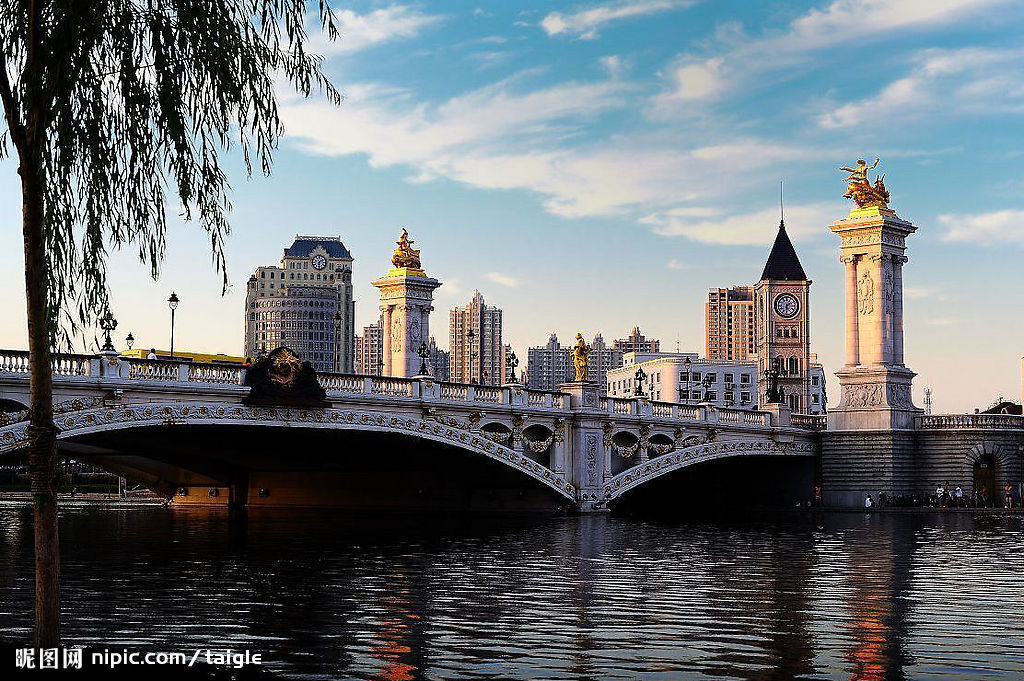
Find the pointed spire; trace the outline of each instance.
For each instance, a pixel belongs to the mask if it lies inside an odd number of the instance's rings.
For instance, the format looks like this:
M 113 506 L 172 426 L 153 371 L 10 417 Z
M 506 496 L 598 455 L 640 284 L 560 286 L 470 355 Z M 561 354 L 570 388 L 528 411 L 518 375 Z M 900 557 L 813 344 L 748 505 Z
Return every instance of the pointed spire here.
M 793 245 L 785 229 L 784 219 L 781 214 L 782 205 L 781 182 L 780 184 L 780 220 L 779 229 L 774 243 L 760 279 L 762 281 L 770 280 L 777 281 L 802 281 L 807 279 Z

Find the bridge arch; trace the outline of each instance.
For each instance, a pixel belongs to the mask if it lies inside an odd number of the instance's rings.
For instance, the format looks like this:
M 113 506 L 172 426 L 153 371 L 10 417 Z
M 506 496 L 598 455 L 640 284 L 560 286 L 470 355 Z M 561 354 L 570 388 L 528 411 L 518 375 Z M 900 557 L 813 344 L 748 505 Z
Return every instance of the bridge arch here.
M 89 408 L 57 415 L 54 419 L 59 430 L 58 441 L 69 440 L 84 435 L 153 426 L 196 425 L 228 425 L 266 427 L 296 427 L 393 433 L 433 441 L 493 460 L 511 468 L 534 480 L 567 500 L 576 502 L 576 489 L 570 482 L 525 455 L 500 444 L 484 434 L 437 421 L 382 412 L 353 409 L 248 406 L 235 403 L 207 403 L 158 402 L 142 404 L 113 405 Z M 0 455 L 21 449 L 28 445 L 26 420 L 0 428 Z
M 699 444 L 688 446 L 650 460 L 640 465 L 634 466 L 610 478 L 604 485 L 604 502 L 613 502 L 626 494 L 675 471 L 710 461 L 747 456 L 811 457 L 815 455 L 813 445 L 808 442 L 779 442 L 772 440 L 735 439 L 727 440 L 706 441 Z

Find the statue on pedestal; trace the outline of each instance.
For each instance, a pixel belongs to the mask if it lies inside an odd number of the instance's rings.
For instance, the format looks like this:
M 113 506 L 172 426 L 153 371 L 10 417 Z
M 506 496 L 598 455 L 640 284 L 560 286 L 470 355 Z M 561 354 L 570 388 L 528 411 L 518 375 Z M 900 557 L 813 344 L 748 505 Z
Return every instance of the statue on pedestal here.
M 589 349 L 580 333 L 577 333 L 576 337 L 577 341 L 572 351 L 573 364 L 575 369 L 575 381 L 579 382 L 587 380 L 588 368 L 588 357 Z
M 868 179 L 867 172 L 877 167 L 879 160 L 876 156 L 874 163 L 868 166 L 864 159 L 857 160 L 857 168 L 843 167 L 839 169 L 851 173 L 847 178 L 847 191 L 842 197 L 854 200 L 858 208 L 872 207 L 887 208 L 890 195 L 884 184 L 884 173 L 876 178 L 873 185 Z
M 413 241 L 409 239 L 407 230 L 403 227 L 401 235 L 398 241 L 396 242 L 397 246 L 391 260 L 393 265 L 398 268 L 421 269 L 420 251 L 412 248 Z

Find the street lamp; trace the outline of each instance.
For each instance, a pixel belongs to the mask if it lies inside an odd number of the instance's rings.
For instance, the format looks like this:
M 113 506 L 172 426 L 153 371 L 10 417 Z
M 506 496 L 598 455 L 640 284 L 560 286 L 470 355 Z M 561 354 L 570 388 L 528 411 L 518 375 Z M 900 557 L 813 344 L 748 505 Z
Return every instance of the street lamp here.
M 519 360 L 513 350 L 510 349 L 509 355 L 507 359 L 507 363 L 509 368 L 510 378 L 510 383 L 516 383 L 516 368 L 519 364 Z
M 179 303 L 179 299 L 176 295 L 173 291 L 168 299 L 168 303 L 171 313 L 171 323 L 170 346 L 170 359 L 174 360 L 174 333 L 175 311 Z
M 340 331 L 340 327 L 342 318 L 340 311 L 336 310 L 333 316 L 333 319 L 335 327 L 334 348 L 334 372 L 340 372 L 339 361 Z
M 712 385 L 712 381 L 711 377 L 709 373 L 705 372 L 704 376 L 702 380 L 702 384 L 704 388 L 704 403 L 711 403 L 710 393 L 710 389 Z
M 427 364 L 427 359 L 429 358 L 430 354 L 429 348 L 425 342 L 421 342 L 417 353 L 421 360 L 421 364 L 419 370 L 418 375 L 423 376 L 429 375 L 429 372 Z
M 129 332 L 125 339 L 126 345 L 129 351 L 132 349 L 135 339 L 133 335 Z
M 640 398 L 644 397 L 643 386 L 643 381 L 647 378 L 647 374 L 643 371 L 642 367 L 638 367 L 634 377 L 636 384 L 635 397 Z
M 476 384 L 477 382 L 473 367 L 476 354 L 476 349 L 474 343 L 474 339 L 476 335 L 472 327 L 467 333 L 467 337 L 469 342 L 470 354 L 469 361 L 469 376 L 471 384 Z
M 681 403 L 688 404 L 689 398 L 691 378 L 691 373 L 692 363 L 689 357 L 685 357 L 683 362 L 685 379 L 685 393 L 683 387 L 678 388 Z
M 117 322 L 109 310 L 99 319 L 99 325 L 105 334 L 104 343 L 101 349 L 102 352 L 115 352 L 110 333 L 117 328 Z

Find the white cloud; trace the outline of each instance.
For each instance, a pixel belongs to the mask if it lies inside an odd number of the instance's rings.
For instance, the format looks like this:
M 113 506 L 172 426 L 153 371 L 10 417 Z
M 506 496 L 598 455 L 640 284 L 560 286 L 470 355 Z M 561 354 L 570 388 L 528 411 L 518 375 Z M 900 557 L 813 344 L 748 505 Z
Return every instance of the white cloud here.
M 541 28 L 550 36 L 569 35 L 585 40 L 598 38 L 597 29 L 604 24 L 625 19 L 657 13 L 690 6 L 693 0 L 617 0 L 567 14 L 553 12 L 544 17 L 540 23 Z
M 488 280 L 505 287 L 515 287 L 519 285 L 519 280 L 510 276 L 495 272 L 491 272 L 484 275 Z
M 421 30 L 440 21 L 442 17 L 438 15 L 429 15 L 407 5 L 392 5 L 363 14 L 347 9 L 335 10 L 338 21 L 340 35 L 336 41 L 329 41 L 319 32 L 311 32 L 310 51 L 317 54 L 328 56 L 359 51 L 385 43 L 413 38 L 419 34 Z
M 745 91 L 761 82 L 773 82 L 764 76 L 772 72 L 781 73 L 805 61 L 809 52 L 859 41 L 882 42 L 894 34 L 955 24 L 965 17 L 999 5 L 1011 4 L 1012 0 L 835 0 L 820 9 L 812 9 L 791 22 L 784 30 L 764 33 L 760 36 L 747 36 L 733 24 L 718 33 L 719 48 L 716 54 L 682 54 L 666 75 L 667 87 L 655 100 L 652 113 L 662 115 L 675 113 L 683 103 L 709 102 L 741 89 Z M 849 54 L 848 63 L 855 64 L 860 58 L 857 50 Z M 892 93 L 895 98 L 904 94 L 898 89 Z
M 948 228 L 941 240 L 948 242 L 968 242 L 989 245 L 1007 243 L 1024 245 L 1024 210 L 1009 209 L 972 215 L 956 214 L 939 215 L 939 221 Z
M 915 67 L 909 75 L 891 82 L 875 96 L 841 105 L 821 115 L 818 123 L 825 128 L 851 127 L 880 120 L 891 121 L 898 118 L 920 116 L 933 117 L 966 112 L 987 114 L 1024 111 L 1024 50 L 1012 49 L 965 48 L 953 50 L 926 50 L 913 57 Z
M 779 216 L 777 207 L 770 207 L 758 211 L 727 215 L 715 209 L 674 209 L 646 216 L 639 221 L 651 227 L 655 233 L 665 236 L 681 236 L 689 240 L 703 243 L 729 245 L 762 245 L 772 243 L 777 233 Z M 829 203 L 786 206 L 786 219 L 787 231 L 792 238 L 812 238 L 826 233 L 827 227 L 841 212 L 841 205 Z
M 676 270 L 682 270 L 687 268 L 688 266 L 678 260 L 678 259 L 673 258 L 668 261 L 667 266 L 669 269 Z

